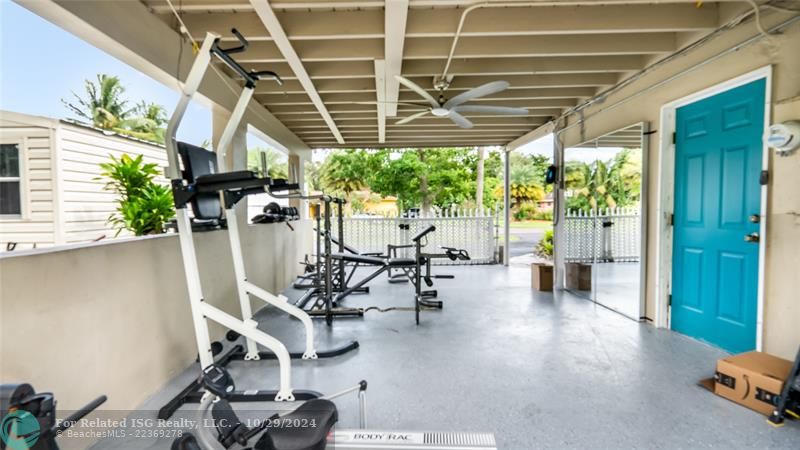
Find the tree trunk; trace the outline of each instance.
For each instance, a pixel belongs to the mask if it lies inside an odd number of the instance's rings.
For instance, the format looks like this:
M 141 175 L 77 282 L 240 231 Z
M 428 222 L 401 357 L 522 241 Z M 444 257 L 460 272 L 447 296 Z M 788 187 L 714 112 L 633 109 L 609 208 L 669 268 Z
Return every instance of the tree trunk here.
M 478 150 L 477 173 L 476 190 L 476 205 L 479 209 L 483 207 L 484 176 L 484 165 L 485 151 L 484 147 L 479 147 Z
M 431 196 L 429 192 L 428 180 L 426 175 L 422 175 L 420 179 L 420 191 L 422 202 L 422 217 L 429 217 L 432 207 L 433 202 Z
M 421 212 L 423 217 L 429 217 L 432 208 L 433 200 L 429 188 L 427 176 L 428 175 L 424 174 L 420 178 L 420 183 L 419 188 L 422 201 L 422 210 Z M 425 161 L 425 151 L 421 149 L 418 151 L 419 159 L 424 165 Z

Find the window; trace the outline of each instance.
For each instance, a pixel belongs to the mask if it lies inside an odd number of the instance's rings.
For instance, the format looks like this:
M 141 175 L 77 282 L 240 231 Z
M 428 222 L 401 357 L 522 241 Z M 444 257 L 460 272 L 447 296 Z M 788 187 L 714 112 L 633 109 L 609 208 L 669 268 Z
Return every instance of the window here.
M 17 144 L 0 144 L 0 215 L 21 215 L 21 189 L 20 166 L 20 146 Z

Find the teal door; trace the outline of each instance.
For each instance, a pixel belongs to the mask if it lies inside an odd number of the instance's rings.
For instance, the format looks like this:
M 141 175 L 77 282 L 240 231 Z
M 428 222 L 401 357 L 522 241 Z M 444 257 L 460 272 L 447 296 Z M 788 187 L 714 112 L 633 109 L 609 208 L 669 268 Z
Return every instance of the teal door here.
M 756 240 L 759 229 L 760 199 L 760 180 L 766 80 L 759 80 L 680 108 L 676 113 L 675 160 L 675 207 L 674 216 L 671 327 L 675 330 L 732 352 L 750 351 L 756 348 L 756 336 L 759 244 Z

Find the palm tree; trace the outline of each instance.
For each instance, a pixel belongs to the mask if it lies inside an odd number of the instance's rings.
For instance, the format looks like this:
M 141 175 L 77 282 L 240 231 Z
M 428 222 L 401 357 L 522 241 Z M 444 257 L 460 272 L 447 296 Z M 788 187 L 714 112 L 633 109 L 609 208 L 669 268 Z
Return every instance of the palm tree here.
M 262 165 L 262 153 L 264 156 L 264 161 L 267 168 L 268 176 L 277 179 L 288 179 L 288 161 L 285 156 L 278 151 L 272 149 L 256 148 L 248 149 L 247 164 L 248 170 L 256 172 L 263 176 Z
M 141 100 L 131 112 L 131 117 L 125 119 L 120 121 L 119 125 L 112 130 L 141 139 L 160 143 L 164 144 L 165 126 L 167 122 L 166 112 L 163 106 L 153 103 L 147 103 Z
M 110 130 L 118 127 L 131 111 L 126 109 L 126 102 L 121 98 L 124 90 L 118 77 L 104 74 L 97 74 L 97 84 L 85 79 L 85 99 L 73 92 L 73 95 L 77 101 L 77 105 L 61 99 L 66 107 L 78 116 L 89 120 L 95 127 Z
M 315 192 L 322 191 L 323 189 L 320 178 L 322 164 L 317 161 L 307 161 L 304 168 L 305 178 L 306 183 L 308 183 L 310 190 Z
M 342 193 L 349 200 L 351 192 L 362 190 L 366 187 L 365 177 L 366 165 L 366 153 L 361 151 L 349 150 L 331 153 L 320 169 L 320 182 L 324 189 L 332 193 Z
M 565 168 L 566 176 L 566 187 L 572 194 L 568 201 L 568 208 L 588 211 L 594 209 L 602 209 L 629 206 L 639 201 L 641 188 L 641 159 L 634 158 L 631 149 L 624 149 L 607 161 L 594 161 L 590 164 L 575 161 L 567 163 Z

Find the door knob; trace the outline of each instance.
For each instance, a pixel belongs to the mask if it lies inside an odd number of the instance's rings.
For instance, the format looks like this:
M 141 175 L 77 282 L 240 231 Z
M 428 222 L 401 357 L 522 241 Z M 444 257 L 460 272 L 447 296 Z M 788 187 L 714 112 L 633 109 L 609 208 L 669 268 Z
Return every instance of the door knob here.
M 760 239 L 760 238 L 759 234 L 754 232 L 755 233 L 751 233 L 744 236 L 744 240 L 745 242 L 754 243 L 758 243 Z

